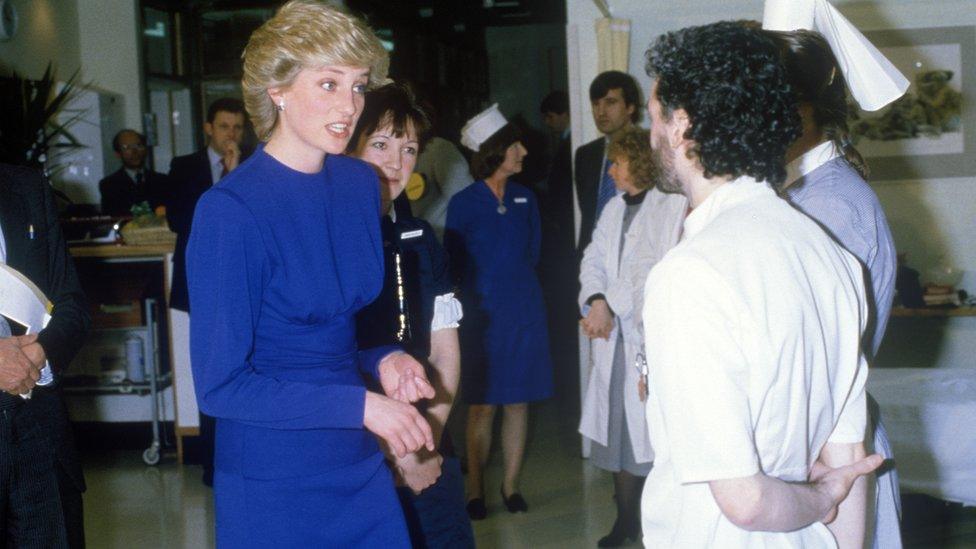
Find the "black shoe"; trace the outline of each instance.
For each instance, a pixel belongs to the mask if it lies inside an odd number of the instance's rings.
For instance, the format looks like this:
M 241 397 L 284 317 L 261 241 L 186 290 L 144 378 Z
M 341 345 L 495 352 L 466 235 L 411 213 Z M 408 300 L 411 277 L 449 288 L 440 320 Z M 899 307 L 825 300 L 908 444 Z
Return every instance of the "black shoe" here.
M 504 491 L 502 490 L 501 494 L 505 506 L 510 513 L 524 512 L 528 511 L 527 503 L 521 495 L 521 494 L 517 492 L 508 497 L 504 496 Z
M 616 520 L 610 533 L 602 538 L 598 542 L 598 547 L 605 548 L 620 547 L 628 543 L 637 541 L 639 534 L 639 528 L 627 527 L 619 520 Z
M 468 501 L 466 509 L 471 520 L 481 520 L 485 519 L 487 515 L 487 511 L 484 500 L 483 498 L 475 498 Z

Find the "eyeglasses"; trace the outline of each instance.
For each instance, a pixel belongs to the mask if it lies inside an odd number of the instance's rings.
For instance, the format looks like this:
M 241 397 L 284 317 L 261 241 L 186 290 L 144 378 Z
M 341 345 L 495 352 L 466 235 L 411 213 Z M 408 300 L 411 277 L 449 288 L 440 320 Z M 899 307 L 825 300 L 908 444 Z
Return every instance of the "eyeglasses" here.
M 132 150 L 143 150 L 147 147 L 139 142 L 134 144 L 124 144 L 119 147 L 121 152 L 126 152 Z

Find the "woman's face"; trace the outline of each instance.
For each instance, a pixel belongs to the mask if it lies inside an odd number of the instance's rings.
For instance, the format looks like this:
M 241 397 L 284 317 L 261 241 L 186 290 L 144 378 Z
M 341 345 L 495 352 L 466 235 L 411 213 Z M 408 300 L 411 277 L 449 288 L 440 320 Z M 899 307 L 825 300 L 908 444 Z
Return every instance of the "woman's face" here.
M 630 194 L 634 194 L 638 191 L 633 182 L 629 167 L 629 159 L 624 156 L 620 155 L 613 158 L 612 162 L 608 171 L 615 183 L 617 190 Z
M 381 179 L 381 199 L 385 202 L 391 202 L 399 196 L 404 189 L 415 168 L 419 152 L 419 141 L 413 125 L 408 123 L 404 134 L 398 137 L 394 135 L 393 129 L 390 125 L 378 129 L 371 134 L 360 138 L 355 154 L 359 158 L 371 164 L 378 169 Z
M 279 120 L 274 132 L 283 134 L 288 146 L 296 153 L 315 152 L 330 154 L 340 154 L 345 150 L 362 109 L 369 76 L 369 68 L 345 66 L 327 66 L 320 68 L 307 68 L 300 71 L 291 85 L 286 88 L 270 89 L 269 94 L 277 107 L 283 103 L 284 109 L 279 111 Z
M 516 141 L 506 149 L 504 160 L 497 171 L 499 171 L 506 175 L 518 174 L 522 171 L 524 157 L 527 155 L 527 151 L 520 141 Z

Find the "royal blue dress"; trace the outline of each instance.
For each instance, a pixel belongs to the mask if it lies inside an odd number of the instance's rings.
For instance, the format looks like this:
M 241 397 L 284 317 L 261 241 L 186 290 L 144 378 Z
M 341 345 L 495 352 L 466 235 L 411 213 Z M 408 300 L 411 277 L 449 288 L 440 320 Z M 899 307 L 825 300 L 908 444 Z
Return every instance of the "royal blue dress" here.
M 535 268 L 539 258 L 541 239 L 540 217 L 535 197 L 529 189 L 512 181 L 507 183 L 501 205 L 484 181 L 476 181 L 454 196 L 449 203 L 444 242 L 455 272 L 459 276 L 460 296 L 465 316 L 460 328 L 462 360 L 462 398 L 472 404 L 505 404 L 535 401 L 551 397 L 553 390 L 552 368 L 544 303 Z
M 191 310 L 191 362 L 199 409 L 216 418 L 215 478 L 216 540 L 220 547 L 408 547 L 409 540 L 392 479 L 374 435 L 363 428 L 365 390 L 364 374 L 375 376 L 379 359 L 393 349 L 389 347 L 357 352 L 354 314 L 378 295 L 383 277 L 383 259 L 380 236 L 378 182 L 374 170 L 358 160 L 329 154 L 320 173 L 306 174 L 289 169 L 261 149 L 203 196 L 196 207 L 187 257 Z

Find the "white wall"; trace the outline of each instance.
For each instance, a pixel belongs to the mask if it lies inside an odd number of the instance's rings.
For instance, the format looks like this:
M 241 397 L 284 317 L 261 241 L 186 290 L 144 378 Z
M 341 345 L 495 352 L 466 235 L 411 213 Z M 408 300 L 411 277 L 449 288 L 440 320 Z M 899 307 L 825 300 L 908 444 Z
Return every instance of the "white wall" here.
M 13 0 L 19 15 L 19 29 L 12 41 L 0 42 L 0 67 L 17 70 L 21 75 L 30 78 L 40 78 L 48 61 L 54 61 L 59 79 L 65 79 L 81 67 L 81 82 L 91 83 L 94 88 L 122 95 L 124 103 L 124 126 L 141 129 L 142 96 L 140 91 L 142 74 L 139 49 L 141 45 L 138 33 L 138 13 L 136 0 Z
M 0 43 L 0 67 L 6 70 L 14 69 L 23 77 L 34 79 L 40 78 L 48 62 L 52 61 L 56 67 L 58 76 L 66 78 L 80 67 L 78 24 L 76 0 L 13 0 L 13 4 L 19 14 L 19 27 L 13 39 Z
M 976 173 L 969 177 L 933 180 L 877 182 L 873 184 L 887 213 L 899 251 L 908 253 L 909 264 L 923 272 L 945 256 L 945 261 L 967 271 L 961 286 L 976 294 Z M 632 20 L 630 74 L 635 76 L 646 94 L 651 82 L 644 71 L 644 51 L 660 33 L 691 25 L 703 24 L 725 19 L 761 19 L 763 0 L 686 0 L 680 3 L 667 0 L 608 0 L 614 16 Z M 878 364 L 906 366 L 976 366 L 976 318 L 958 318 L 947 320 L 897 319 L 892 322 Z M 976 25 L 976 0 L 893 0 L 853 1 L 835 0 L 834 4 L 862 30 Z M 574 148 L 598 136 L 589 111 L 588 86 L 596 74 L 596 47 L 594 21 L 601 16 L 591 0 L 567 0 L 568 27 L 567 32 Z M 969 107 L 976 107 L 970 97 Z
M 124 99 L 125 127 L 141 130 L 142 97 L 141 42 L 139 32 L 137 0 L 78 0 L 78 28 L 80 61 L 86 81 L 91 81 L 98 88 L 120 94 Z

